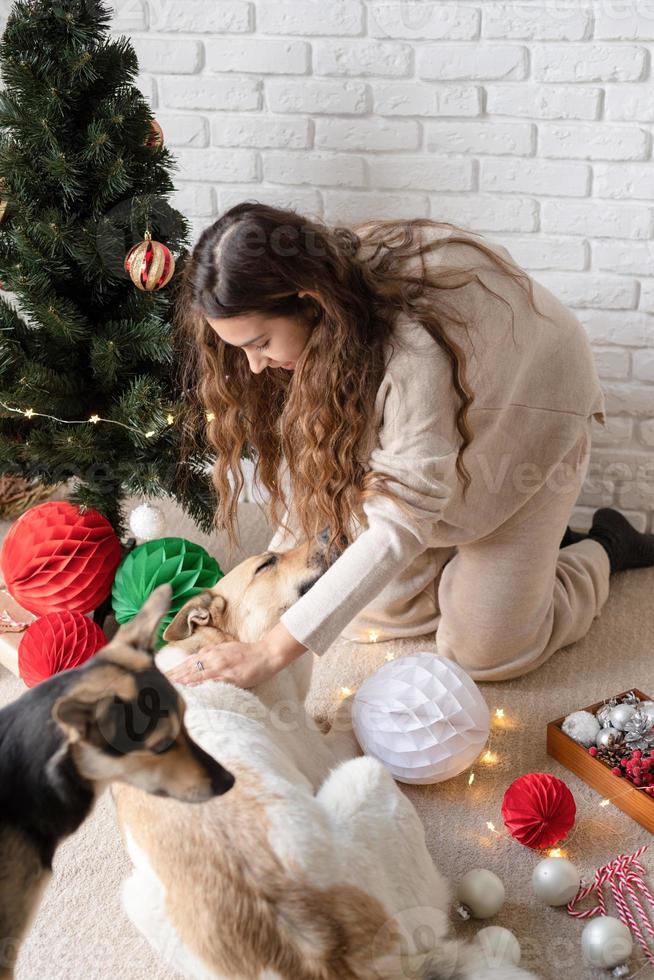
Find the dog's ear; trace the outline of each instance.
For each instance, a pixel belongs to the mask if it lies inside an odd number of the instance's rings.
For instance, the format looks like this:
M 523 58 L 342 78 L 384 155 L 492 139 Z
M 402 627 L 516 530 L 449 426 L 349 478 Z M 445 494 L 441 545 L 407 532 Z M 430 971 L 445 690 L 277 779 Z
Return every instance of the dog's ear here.
M 169 609 L 172 597 L 172 586 L 168 583 L 164 583 L 153 590 L 136 615 L 127 623 L 121 626 L 115 635 L 114 639 L 140 650 L 154 654 L 157 638 L 157 632 L 161 619 Z
M 88 699 L 84 697 L 84 692 L 79 690 L 71 694 L 62 696 L 55 701 L 51 713 L 53 718 L 60 726 L 71 741 L 78 741 L 89 738 L 92 729 L 96 721 L 97 697 L 88 692 Z
M 163 633 L 163 639 L 169 642 L 178 641 L 189 637 L 197 626 L 220 626 L 220 619 L 227 603 L 221 594 L 215 594 L 209 589 L 188 600 L 182 607 Z

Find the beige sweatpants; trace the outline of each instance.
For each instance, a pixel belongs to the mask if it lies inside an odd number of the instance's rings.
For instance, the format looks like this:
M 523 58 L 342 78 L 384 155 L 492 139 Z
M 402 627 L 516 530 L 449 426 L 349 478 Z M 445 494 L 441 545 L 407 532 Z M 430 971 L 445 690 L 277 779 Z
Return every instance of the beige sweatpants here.
M 599 542 L 587 539 L 560 550 L 559 546 L 589 468 L 593 418 L 589 416 L 578 441 L 553 469 L 543 484 L 509 518 L 494 526 L 495 502 L 489 498 L 486 517 L 493 530 L 458 543 L 432 547 L 412 566 L 407 567 L 340 633 L 345 639 L 359 643 L 435 633 L 436 653 L 458 662 L 477 682 L 510 679 L 534 670 L 558 650 L 585 635 L 609 596 L 609 557 Z M 284 550 L 284 535 L 278 530 L 268 548 Z M 285 546 L 295 547 L 295 539 Z
M 536 669 L 556 651 L 584 636 L 608 599 L 610 566 L 607 553 L 600 543 L 587 538 L 560 550 L 559 546 L 586 475 L 590 458 L 591 422 L 589 418 L 585 462 L 575 471 L 564 458 L 546 482 L 514 516 L 489 536 L 452 548 L 436 549 L 437 565 L 434 586 L 440 616 L 436 633 L 437 653 L 458 662 L 476 681 L 495 681 L 517 677 Z

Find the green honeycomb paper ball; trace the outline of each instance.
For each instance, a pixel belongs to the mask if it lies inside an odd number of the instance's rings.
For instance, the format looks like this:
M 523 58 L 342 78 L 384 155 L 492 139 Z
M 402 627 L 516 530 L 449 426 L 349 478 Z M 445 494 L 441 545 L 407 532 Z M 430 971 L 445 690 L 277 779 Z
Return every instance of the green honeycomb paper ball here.
M 164 583 L 172 585 L 172 599 L 169 611 L 163 618 L 157 631 L 156 650 L 164 646 L 163 633 L 183 605 L 193 596 L 215 585 L 224 574 L 216 560 L 202 547 L 186 539 L 177 537 L 165 537 L 144 542 L 127 554 L 118 567 L 112 590 L 112 603 L 116 621 L 122 625 L 132 619 L 155 588 Z

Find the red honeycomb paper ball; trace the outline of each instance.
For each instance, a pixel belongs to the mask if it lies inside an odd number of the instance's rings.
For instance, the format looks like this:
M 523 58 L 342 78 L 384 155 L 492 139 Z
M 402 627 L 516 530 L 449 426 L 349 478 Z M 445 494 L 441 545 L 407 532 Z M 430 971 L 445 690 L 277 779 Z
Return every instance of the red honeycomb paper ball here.
M 532 848 L 543 848 L 552 846 L 565 838 L 574 824 L 576 815 L 576 805 L 572 793 L 562 780 L 550 774 L 544 773 L 529 773 L 515 780 L 508 788 L 503 798 L 502 813 L 505 825 L 510 834 L 521 843 Z
M 82 513 L 81 509 L 67 501 L 49 501 L 30 508 L 14 522 L 5 539 L 0 556 L 0 566 L 8 592 L 23 608 L 39 615 L 67 611 L 86 613 L 95 610 L 110 594 L 116 570 L 122 558 L 121 543 L 109 521 L 95 509 L 89 509 Z
M 81 613 L 65 611 L 48 614 L 35 620 L 24 633 L 18 648 L 18 666 L 20 676 L 28 687 L 32 687 L 49 677 L 62 671 L 79 666 L 91 657 L 108 642 L 106 635 L 97 623 Z

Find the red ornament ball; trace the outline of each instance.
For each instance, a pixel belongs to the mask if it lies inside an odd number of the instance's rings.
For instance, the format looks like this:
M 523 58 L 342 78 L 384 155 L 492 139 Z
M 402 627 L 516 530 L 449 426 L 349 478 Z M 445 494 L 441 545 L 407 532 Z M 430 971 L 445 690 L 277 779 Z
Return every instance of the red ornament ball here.
M 82 513 L 81 509 L 67 501 L 49 501 L 30 508 L 13 523 L 4 541 L 0 557 L 0 566 L 8 592 L 23 608 L 39 615 L 67 611 L 85 613 L 93 611 L 110 595 L 117 568 L 122 558 L 121 543 L 109 521 L 95 509 L 89 509 Z
M 138 288 L 144 291 L 154 291 L 162 288 L 169 282 L 173 275 L 175 267 L 175 261 L 171 252 L 166 246 L 159 242 L 152 240 L 150 235 L 146 234 L 145 239 L 131 248 L 126 257 L 124 265 L 126 272 Z
M 521 843 L 532 848 L 544 848 L 554 845 L 566 837 L 575 822 L 576 806 L 572 793 L 562 780 L 550 774 L 544 773 L 529 773 L 515 780 L 508 788 L 503 798 L 502 813 L 505 825 L 510 834 Z
M 157 149 L 164 145 L 164 136 L 162 128 L 157 119 L 152 119 L 149 123 L 150 127 L 150 131 L 146 139 L 145 144 L 148 147 Z
M 109 641 L 99 625 L 81 613 L 64 611 L 46 615 L 35 620 L 24 633 L 18 648 L 18 666 L 20 675 L 28 687 L 32 687 L 59 672 L 79 666 L 91 657 Z

